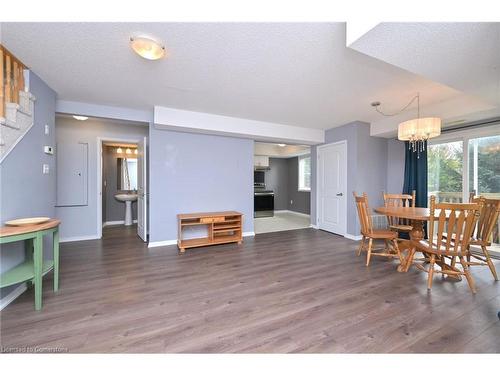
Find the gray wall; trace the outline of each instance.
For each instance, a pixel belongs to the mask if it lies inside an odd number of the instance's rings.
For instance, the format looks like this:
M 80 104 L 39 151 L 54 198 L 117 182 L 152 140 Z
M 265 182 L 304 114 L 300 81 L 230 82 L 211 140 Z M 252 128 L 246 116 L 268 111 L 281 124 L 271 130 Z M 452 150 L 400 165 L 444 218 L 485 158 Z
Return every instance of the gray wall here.
M 396 139 L 390 139 L 387 143 L 387 148 L 388 152 L 387 159 L 387 181 L 386 185 L 387 189 L 387 192 L 394 193 L 402 193 L 403 187 L 404 175 L 405 153 L 405 143 Z
M 330 143 L 347 140 L 347 209 L 347 233 L 354 236 L 359 235 L 359 225 L 355 205 L 351 195 L 354 190 L 358 193 L 367 192 L 371 208 L 383 204 L 382 192 L 386 190 L 387 180 L 387 163 L 388 153 L 387 139 L 369 136 L 369 124 L 357 121 L 335 128 L 327 130 L 325 134 L 325 143 Z M 313 224 L 317 224 L 316 209 L 316 190 L 317 146 L 312 146 L 311 151 L 311 166 L 312 170 L 311 185 L 311 220 Z
M 56 93 L 37 76 L 30 71 L 30 90 L 36 98 L 34 105 L 34 125 L 3 161 L 0 166 L 0 189 L 1 223 L 11 219 L 24 217 L 43 216 L 55 217 L 55 156 L 44 154 L 43 145 L 55 146 L 55 113 Z M 20 263 L 24 260 L 24 250 L 21 243 L 2 245 L 0 253 L 1 258 L 0 265 L 0 272 L 5 272 Z M 47 237 L 44 242 L 45 257 L 51 257 L 51 242 Z M 12 286 L 0 290 L 2 298 L 17 286 Z M 42 164 L 48 164 L 50 168 L 50 174 L 42 174 Z M 45 125 L 49 126 L 50 134 L 45 136 Z
M 116 200 L 114 195 L 121 193 L 125 193 L 129 191 L 118 189 L 117 176 L 118 171 L 117 164 L 117 159 L 125 156 L 116 153 L 116 147 L 104 146 L 103 149 L 103 198 L 103 222 L 118 221 L 123 221 L 125 216 L 125 204 Z M 132 202 L 132 216 L 134 220 L 137 219 L 137 202 Z
M 97 230 L 97 226 L 103 223 L 97 223 L 97 169 L 99 160 L 97 156 L 97 152 L 98 146 L 97 141 L 98 137 L 110 139 L 117 139 L 135 142 L 148 135 L 148 127 L 143 125 L 138 125 L 125 122 L 113 121 L 91 118 L 86 121 L 78 121 L 72 118 L 64 117 L 58 117 L 56 120 L 56 138 L 58 144 L 64 143 L 73 144 L 80 142 L 88 143 L 88 168 L 89 172 L 88 181 L 88 206 L 60 207 L 56 207 L 56 215 L 62 220 L 61 227 L 61 239 L 66 240 L 82 238 L 94 238 L 98 235 Z
M 253 232 L 253 140 L 210 135 L 186 133 L 157 129 L 150 125 L 150 193 L 149 197 L 150 209 L 150 242 L 164 241 L 177 239 L 177 214 L 193 212 L 235 210 L 244 213 L 244 232 Z
M 298 191 L 298 157 L 297 157 L 287 159 L 288 175 L 288 190 L 287 209 L 289 210 L 298 212 L 306 214 L 310 214 L 311 204 L 311 193 L 304 191 Z
M 275 195 L 274 196 L 274 200 L 275 210 L 287 210 L 288 208 L 287 203 L 289 194 L 288 183 L 288 168 L 287 159 L 279 158 L 270 158 L 269 161 L 270 170 L 265 171 L 265 177 L 266 189 L 273 190 Z

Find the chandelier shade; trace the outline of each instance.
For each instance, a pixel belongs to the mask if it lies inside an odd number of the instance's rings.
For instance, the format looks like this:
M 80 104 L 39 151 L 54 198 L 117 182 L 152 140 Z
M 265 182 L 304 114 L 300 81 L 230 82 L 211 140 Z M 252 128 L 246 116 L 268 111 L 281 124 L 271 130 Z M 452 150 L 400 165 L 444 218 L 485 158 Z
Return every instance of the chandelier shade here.
M 419 118 L 410 120 L 399 124 L 398 129 L 398 139 L 402 141 L 411 141 L 409 142 L 423 141 L 439 136 L 441 133 L 441 118 L 429 117 L 427 118 Z

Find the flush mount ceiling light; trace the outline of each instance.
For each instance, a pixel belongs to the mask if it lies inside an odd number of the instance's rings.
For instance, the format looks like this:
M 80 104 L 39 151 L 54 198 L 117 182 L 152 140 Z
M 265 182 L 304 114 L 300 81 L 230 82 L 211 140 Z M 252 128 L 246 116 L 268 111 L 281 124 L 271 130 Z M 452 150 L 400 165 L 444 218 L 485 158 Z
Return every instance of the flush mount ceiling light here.
M 281 147 L 285 147 L 287 145 L 285 144 L 277 144 L 277 146 Z
M 73 115 L 72 117 L 77 120 L 82 121 L 84 121 L 88 119 L 88 117 L 84 116 Z
M 398 139 L 402 141 L 409 141 L 409 147 L 413 152 L 417 152 L 417 159 L 421 151 L 425 150 L 425 142 L 431 138 L 438 137 L 441 133 L 441 125 L 442 121 L 440 118 L 434 117 L 420 118 L 420 112 L 419 93 L 411 99 L 409 103 L 398 112 L 391 114 L 386 114 L 379 109 L 381 102 L 375 102 L 371 103 L 377 112 L 385 116 L 394 116 L 399 114 L 406 110 L 416 99 L 417 101 L 417 118 L 403 122 L 398 125 Z
M 149 37 L 143 36 L 134 36 L 130 38 L 130 45 L 133 50 L 140 56 L 146 59 L 151 60 L 157 60 L 163 58 L 165 55 L 165 47 L 159 42 Z

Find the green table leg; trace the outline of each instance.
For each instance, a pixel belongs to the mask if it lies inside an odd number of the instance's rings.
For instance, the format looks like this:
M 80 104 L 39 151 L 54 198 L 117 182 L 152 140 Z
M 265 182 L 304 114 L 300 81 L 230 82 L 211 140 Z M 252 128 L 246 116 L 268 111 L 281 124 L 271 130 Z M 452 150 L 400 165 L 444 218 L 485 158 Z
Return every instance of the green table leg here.
M 34 239 L 32 238 L 25 240 L 25 257 L 27 261 L 33 261 L 34 245 Z M 31 281 L 27 281 L 27 286 L 30 287 L 32 286 L 33 282 Z
M 35 297 L 35 310 L 41 310 L 42 304 L 42 277 L 43 255 L 43 237 L 41 232 L 38 232 L 34 241 L 34 275 Z
M 54 283 L 53 288 L 54 292 L 57 292 L 59 287 L 59 233 L 57 229 L 53 232 L 53 245 L 54 277 Z

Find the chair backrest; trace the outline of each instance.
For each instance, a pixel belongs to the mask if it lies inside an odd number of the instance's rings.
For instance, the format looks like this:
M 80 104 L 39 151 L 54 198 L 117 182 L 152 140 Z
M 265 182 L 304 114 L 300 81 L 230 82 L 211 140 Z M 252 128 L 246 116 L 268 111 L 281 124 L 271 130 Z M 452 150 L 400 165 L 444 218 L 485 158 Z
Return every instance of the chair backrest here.
M 480 241 L 484 243 L 485 247 L 489 245 L 490 238 L 500 213 L 500 199 L 488 199 L 480 196 L 476 197 L 471 196 L 470 199 L 471 203 L 482 204 L 482 208 L 480 214 L 475 230 L 475 238 Z
M 386 207 L 415 207 L 416 192 L 417 191 L 413 190 L 411 195 L 407 194 L 393 194 L 383 193 L 384 205 Z M 396 225 L 400 224 L 409 225 L 411 220 L 396 217 L 392 216 L 387 216 L 388 224 L 391 225 Z
M 364 235 L 370 235 L 373 231 L 373 227 L 372 218 L 370 214 L 367 195 L 364 192 L 362 196 L 356 196 L 356 192 L 353 192 L 353 196 L 354 196 L 358 214 L 359 219 L 361 228 L 361 233 Z
M 479 218 L 480 212 L 482 208 L 482 203 L 436 203 L 436 197 L 431 195 L 430 202 L 429 239 L 432 248 L 434 249 L 433 240 L 436 236 L 436 246 L 435 250 L 445 252 L 451 255 L 455 255 L 459 252 L 465 252 L 473 235 L 474 228 Z M 436 210 L 440 210 L 436 218 Z M 434 225 L 437 224 L 437 229 Z

